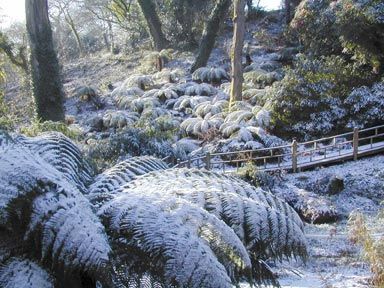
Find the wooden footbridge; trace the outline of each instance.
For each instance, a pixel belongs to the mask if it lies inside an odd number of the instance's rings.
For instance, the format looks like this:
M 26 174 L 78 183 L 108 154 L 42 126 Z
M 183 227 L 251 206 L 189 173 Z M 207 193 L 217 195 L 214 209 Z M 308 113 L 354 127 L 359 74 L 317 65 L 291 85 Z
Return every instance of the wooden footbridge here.
M 222 153 L 208 153 L 202 156 L 191 158 L 185 161 L 177 161 L 174 167 L 189 167 L 204 168 L 210 170 L 220 171 L 224 173 L 231 172 L 248 164 L 255 165 L 259 171 L 273 171 L 284 170 L 295 173 L 307 169 L 343 162 L 347 160 L 356 160 L 361 157 L 378 154 L 384 152 L 384 125 L 363 129 L 356 128 L 350 132 L 307 142 L 297 142 L 295 139 L 291 144 L 282 146 L 251 150 Z

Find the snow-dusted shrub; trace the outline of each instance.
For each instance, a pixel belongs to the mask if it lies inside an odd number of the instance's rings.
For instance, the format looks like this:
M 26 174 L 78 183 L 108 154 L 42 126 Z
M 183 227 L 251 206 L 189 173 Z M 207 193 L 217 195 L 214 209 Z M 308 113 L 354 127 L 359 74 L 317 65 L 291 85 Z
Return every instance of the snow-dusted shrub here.
M 181 130 L 190 136 L 200 137 L 200 138 L 211 130 L 218 130 L 223 121 L 222 119 L 218 118 L 212 118 L 206 117 L 204 118 L 198 117 L 194 118 L 189 118 L 183 121 L 180 126 Z
M 344 127 L 346 112 L 343 102 L 353 88 L 354 87 L 359 87 L 370 81 L 371 75 L 370 71 L 359 70 L 355 69 L 354 65 L 347 62 L 340 57 L 334 56 L 330 57 L 324 57 L 317 59 L 308 59 L 302 56 L 295 64 L 294 69 L 287 71 L 286 75 L 282 81 L 274 83 L 273 87 L 268 90 L 268 99 L 271 112 L 271 121 L 274 128 L 274 134 L 281 135 L 297 136 L 303 138 L 320 137 L 327 134 L 340 132 Z
M 85 196 L 62 177 L 61 173 L 38 156 L 3 133 L 0 138 L 0 216 L 2 251 L 17 258 L 0 258 L 0 284 L 6 286 L 15 283 L 21 287 L 52 287 L 51 280 L 69 287 L 81 287 L 81 282 L 99 282 L 104 287 L 137 286 L 143 284 L 162 287 L 186 287 L 229 288 L 244 281 L 254 284 L 270 284 L 278 286 L 278 282 L 265 261 L 306 256 L 306 244 L 301 220 L 293 209 L 270 193 L 255 188 L 238 178 L 219 175 L 213 172 L 184 169 L 166 169 L 166 164 L 152 158 L 131 159 L 119 164 L 102 174 Z M 43 270 L 51 272 L 51 276 Z
M 114 134 L 111 134 L 109 138 L 100 140 L 89 140 L 86 149 L 88 158 L 91 159 L 98 168 L 104 168 L 116 164 L 119 159 L 125 159 L 128 157 L 149 155 L 161 158 L 169 156 L 173 156 L 174 153 L 171 142 L 168 137 L 168 133 L 151 129 L 135 128 L 127 127 Z M 173 134 L 173 129 L 169 131 Z
M 262 71 L 271 72 L 275 71 L 282 68 L 282 64 L 277 61 L 263 61 L 261 62 L 257 62 L 245 67 L 244 70 L 244 72 L 248 72 L 262 70 Z
M 244 101 L 235 101 L 231 104 L 230 111 L 232 112 L 240 110 L 248 111 L 252 111 L 253 107 L 254 106 Z
M 306 1 L 301 1 L 296 10 L 295 16 L 291 23 L 290 28 L 293 33 L 297 34 L 305 50 L 309 51 L 317 56 L 322 55 L 339 54 L 342 49 L 338 37 L 339 37 L 337 28 L 335 24 L 336 20 L 336 5 L 329 5 L 334 1 L 328 0 L 321 0 L 317 1 L 311 0 L 304 0 Z
M 372 281 L 375 287 L 380 287 L 384 286 L 384 256 L 383 252 L 384 246 L 384 237 L 376 238 L 368 225 L 365 215 L 361 212 L 356 211 L 350 215 L 348 220 L 349 236 L 350 240 L 353 244 L 362 246 L 364 258 L 367 260 L 370 265 L 371 270 L 373 274 L 373 278 Z
M 322 55 L 339 55 L 343 53 L 344 57 L 348 55 L 352 61 L 356 62 L 360 65 L 369 65 L 378 73 L 382 64 L 382 54 L 384 43 L 382 32 L 382 26 L 384 22 L 384 5 L 381 1 L 343 0 L 338 1 L 324 0 L 315 1 L 311 0 L 306 0 L 301 2 L 296 11 L 295 16 L 291 23 L 292 32 L 297 35 L 307 51 L 317 56 Z
M 161 107 L 153 107 L 155 108 L 150 107 L 144 109 L 141 114 L 140 121 L 144 121 L 153 120 L 162 116 L 170 116 L 170 111 Z
M 201 67 L 194 71 L 192 75 L 192 79 L 195 81 L 209 83 L 215 83 L 219 84 L 224 81 L 228 81 L 230 78 L 227 72 L 222 68 L 217 68 Z
M 139 98 L 144 94 L 143 90 L 137 87 L 130 87 L 132 88 L 124 89 L 115 89 L 112 93 L 112 97 L 115 102 L 120 109 L 129 109 L 132 101 Z
M 210 97 L 206 96 L 190 96 L 184 95 L 186 96 L 181 96 L 174 104 L 173 109 L 177 111 L 183 112 L 187 112 L 189 108 L 189 114 L 192 113 L 193 109 L 198 105 L 205 102 L 210 101 Z
M 139 114 L 135 112 L 120 111 L 116 111 L 110 110 L 111 111 L 106 111 L 103 117 L 103 126 L 106 128 L 118 128 L 120 129 L 126 126 L 131 126 L 136 122 L 139 120 Z
M 90 86 L 80 86 L 76 88 L 74 92 L 75 97 L 77 97 L 81 99 L 83 101 L 90 101 L 91 99 L 92 98 L 97 97 L 97 93 L 98 94 L 96 89 Z
M 279 73 L 275 72 L 267 72 L 263 70 L 260 69 L 258 70 L 244 73 L 244 78 L 245 82 L 252 84 L 255 88 L 261 89 L 271 85 L 276 81 L 281 80 L 281 77 Z
M 252 104 L 253 105 L 258 105 L 263 106 L 265 103 L 266 92 L 265 89 L 260 89 L 250 88 L 252 89 L 248 89 L 244 90 L 242 95 L 243 99 L 244 100 Z
M 214 103 L 213 103 L 209 101 L 204 102 L 199 104 L 195 107 L 193 112 L 195 116 L 198 116 L 203 118 L 207 115 L 214 115 L 223 112 L 226 108 L 227 110 L 229 102 L 225 100 L 221 100 Z
M 160 100 L 154 97 L 149 97 L 143 98 L 145 97 L 141 97 L 139 98 L 133 99 L 131 103 L 128 106 L 129 109 L 136 112 L 141 113 L 146 109 L 153 109 L 157 107 L 161 106 Z
M 154 80 L 159 83 L 169 82 L 170 83 L 176 83 L 180 81 L 180 79 L 184 77 L 185 73 L 186 72 L 180 69 L 172 69 L 174 70 L 166 69 L 166 68 L 161 71 L 154 74 L 153 77 Z
M 255 117 L 255 121 L 256 121 L 258 126 L 264 128 L 269 128 L 271 119 L 269 111 L 266 110 L 262 108 L 256 113 L 254 111 Z
M 147 90 L 153 86 L 154 84 L 153 79 L 151 75 L 132 75 L 126 79 L 120 87 L 116 88 L 120 90 L 113 91 L 112 94 L 117 93 L 124 93 L 124 89 L 125 90 L 132 87 L 137 87 L 141 89 L 142 90 Z
M 200 84 L 192 84 L 185 88 L 185 95 L 194 96 L 196 95 L 201 96 L 210 96 L 216 93 L 217 93 L 217 89 L 215 89 L 212 85 L 204 83 Z
M 171 99 L 175 99 L 179 97 L 179 95 L 173 90 L 169 88 L 164 88 L 160 89 L 153 89 L 148 91 L 144 93 L 142 97 L 145 98 L 157 98 L 159 101 L 164 102 L 167 100 Z
M 375 84 L 370 88 L 365 86 L 355 89 L 351 92 L 345 100 L 344 103 L 347 107 L 348 115 L 348 120 L 347 127 L 365 127 L 370 126 L 381 123 L 384 119 L 384 82 L 380 82 Z
M 172 147 L 173 147 L 178 158 L 182 160 L 186 160 L 188 155 L 189 155 L 193 152 L 199 149 L 201 141 L 195 139 L 187 138 L 182 138 L 173 144 Z

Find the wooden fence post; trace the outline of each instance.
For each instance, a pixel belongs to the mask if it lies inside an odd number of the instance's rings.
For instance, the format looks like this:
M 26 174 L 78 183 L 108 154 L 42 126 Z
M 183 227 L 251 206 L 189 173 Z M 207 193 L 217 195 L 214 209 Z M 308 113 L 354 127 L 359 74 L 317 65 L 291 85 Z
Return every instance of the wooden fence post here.
M 358 154 L 359 138 L 359 132 L 358 128 L 355 127 L 353 131 L 353 159 L 356 161 L 358 158 Z
M 211 156 L 209 152 L 208 153 L 207 151 L 205 160 L 206 164 L 206 169 L 209 170 L 210 170 L 210 166 L 211 162 L 210 164 L 211 160 Z
M 294 139 L 292 143 L 292 167 L 293 173 L 296 173 L 297 171 L 297 151 L 298 145 L 296 140 Z

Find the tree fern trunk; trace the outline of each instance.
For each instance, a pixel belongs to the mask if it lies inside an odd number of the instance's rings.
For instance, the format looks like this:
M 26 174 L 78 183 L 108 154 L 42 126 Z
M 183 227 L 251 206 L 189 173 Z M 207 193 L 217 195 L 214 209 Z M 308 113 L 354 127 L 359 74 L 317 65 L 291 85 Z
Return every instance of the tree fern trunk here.
M 157 13 L 156 12 L 156 8 L 155 3 L 151 0 L 138 0 L 138 3 L 146 20 L 149 30 L 151 36 L 153 41 L 154 46 L 157 51 L 160 51 L 164 49 L 168 46 L 168 42 L 164 35 L 162 31 L 161 24 L 160 20 Z
M 200 43 L 197 57 L 191 68 L 191 74 L 196 70 L 201 67 L 206 66 L 212 50 L 214 46 L 216 37 L 220 27 L 220 25 L 225 17 L 230 6 L 232 1 L 228 0 L 218 0 L 216 5 L 210 16 L 210 17 L 205 26 L 202 37 Z
M 52 39 L 52 33 L 50 23 L 48 16 L 48 7 L 47 0 L 25 0 L 26 14 L 26 20 L 31 50 L 31 57 L 30 55 L 33 89 L 35 101 L 37 117 L 41 120 L 64 121 L 64 105 L 63 107 L 64 96 L 59 70 L 59 65 L 56 53 L 54 50 Z
M 232 78 L 230 96 L 230 105 L 235 101 L 242 101 L 242 84 L 243 80 L 242 57 L 242 53 L 244 40 L 245 24 L 245 0 L 236 0 L 234 3 L 234 19 L 233 17 L 234 25 L 234 31 L 231 56 L 232 56 Z

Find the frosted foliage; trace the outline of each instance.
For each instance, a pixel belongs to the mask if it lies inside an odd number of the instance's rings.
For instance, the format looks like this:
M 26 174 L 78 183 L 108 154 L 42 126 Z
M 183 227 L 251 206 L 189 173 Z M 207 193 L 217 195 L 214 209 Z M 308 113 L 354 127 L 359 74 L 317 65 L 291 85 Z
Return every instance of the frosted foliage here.
M 177 111 L 185 111 L 189 108 L 193 109 L 199 105 L 200 104 L 204 102 L 210 101 L 210 98 L 206 96 L 181 96 L 175 103 L 173 108 Z
M 384 83 L 375 83 L 372 88 L 366 87 L 361 87 L 356 89 L 352 91 L 348 97 L 346 98 L 345 102 L 350 108 L 350 115 L 352 115 L 351 119 L 348 124 L 349 127 L 364 127 L 367 123 L 378 122 L 384 120 L 384 117 L 382 112 L 384 109 Z
M 109 193 L 131 181 L 139 176 L 147 173 L 152 171 L 169 169 L 168 168 L 167 164 L 157 158 L 146 156 L 140 157 L 134 157 L 121 162 L 97 176 L 94 183 L 89 187 L 89 194 L 88 196 L 91 202 L 99 202 L 103 199 L 107 199 L 112 197 Z
M 6 263 L 10 256 L 21 254 L 54 271 L 65 271 L 53 274 L 57 282 L 82 272 L 112 287 L 232 287 L 242 282 L 277 285 L 275 277 L 264 260 L 277 260 L 294 256 L 306 257 L 306 246 L 300 218 L 286 203 L 261 189 L 256 189 L 240 179 L 206 171 L 182 169 L 169 169 L 165 163 L 152 157 L 139 157 L 126 160 L 105 171 L 97 177 L 91 186 L 81 193 L 71 173 L 76 173 L 76 166 L 60 171 L 43 159 L 42 155 L 51 155 L 47 159 L 51 161 L 57 155 L 71 159 L 78 151 L 70 145 L 65 145 L 67 154 L 38 154 L 30 149 L 41 138 L 29 139 L 19 137 L 19 143 L 5 134 L 0 134 L 0 229 L 0 251 L 6 251 L 0 260 L 4 266 L 0 270 L 0 283 L 3 287 L 15 279 L 21 283 L 18 287 L 27 287 L 31 281 L 31 287 L 45 287 L 42 279 L 51 279 L 36 265 L 17 260 Z M 52 141 L 50 151 L 62 146 L 61 142 Z M 246 139 L 251 131 L 242 130 Z M 10 243 L 12 238 L 18 241 Z M 54 139 L 48 135 L 46 139 Z
M 129 246 L 125 249 L 143 251 L 156 259 L 159 252 L 165 253 L 169 262 L 164 263 L 166 279 L 176 278 L 181 286 L 189 283 L 191 275 L 196 275 L 197 287 L 226 287 L 227 278 L 223 276 L 220 266 L 215 261 L 216 257 L 234 282 L 237 271 L 249 266 L 248 254 L 253 264 L 254 277 L 259 278 L 259 282 L 268 282 L 269 268 L 263 264 L 263 260 L 306 255 L 306 244 L 302 229 L 302 222 L 294 210 L 289 205 L 261 189 L 256 189 L 238 178 L 224 176 L 212 172 L 186 169 L 170 169 L 161 171 L 155 171 L 138 177 L 124 186 L 117 188 L 110 186 L 105 188 L 104 193 L 110 197 L 95 199 L 96 206 L 101 206 L 99 214 L 110 229 L 109 233 L 117 237 L 116 241 Z M 207 259 L 202 259 L 201 252 L 206 250 L 206 241 L 214 253 L 204 254 Z M 183 262 L 184 271 L 172 271 Z M 210 264 L 210 269 L 203 269 L 203 265 Z M 210 284 L 200 282 L 206 277 Z M 217 274 L 216 278 L 205 273 Z M 235 240 L 231 234 L 236 233 Z M 122 240 L 121 235 L 127 236 Z M 171 272 L 167 272 L 168 266 Z M 194 269 L 199 269 L 199 273 Z
M 132 75 L 124 81 L 120 89 L 124 89 L 130 87 L 137 87 L 143 90 L 145 90 L 154 85 L 154 83 L 151 75 Z
M 229 275 L 234 275 L 235 271 L 240 271 L 250 267 L 250 260 L 242 244 L 231 229 L 215 217 L 184 200 L 173 197 L 169 198 L 155 196 L 150 193 L 143 194 L 142 191 L 126 190 L 101 208 L 99 214 L 109 228 L 111 235 L 119 235 L 115 241 L 119 241 L 121 245 L 126 245 L 128 249 L 132 247 L 145 255 L 149 255 L 153 259 L 161 258 L 162 262 L 157 264 L 162 266 L 167 284 L 176 283 L 178 287 L 232 287 Z M 119 239 L 125 235 L 124 243 Z M 139 262 L 135 265 L 140 265 L 140 259 L 136 259 Z
M 209 96 L 214 94 L 217 93 L 217 89 L 210 85 L 205 83 L 201 84 L 192 84 L 185 89 L 185 95 L 194 96 L 196 95 L 201 96 Z
M 145 98 L 149 98 L 153 97 L 158 99 L 163 102 L 170 99 L 175 99 L 179 97 L 179 96 L 173 89 L 167 88 L 163 88 L 161 89 L 153 89 L 146 92 L 143 96 Z
M 221 125 L 224 121 L 220 118 L 213 118 L 207 119 L 199 117 L 195 118 L 189 118 L 185 120 L 181 123 L 180 127 L 187 135 L 199 137 L 213 130 L 218 130 Z
M 14 143 L 3 144 L 1 148 L 5 152 L 0 154 L 0 225 L 6 228 L 11 233 L 18 235 L 26 242 L 22 245 L 31 245 L 35 247 L 40 247 L 41 251 L 33 251 L 54 265 L 63 264 L 70 268 L 81 268 L 96 271 L 102 268 L 108 260 L 108 256 L 110 249 L 102 225 L 92 211 L 89 203 L 75 186 L 64 177 L 62 173 L 20 144 Z M 16 218 L 15 215 L 24 215 Z
M 0 267 L 0 286 L 4 288 L 14 288 L 18 287 L 29 288 L 53 288 L 54 286 L 52 277 L 44 270 L 35 263 L 29 260 L 25 260 L 16 258 L 12 258 L 6 265 Z
M 37 153 L 40 157 L 58 170 L 63 173 L 66 179 L 76 185 L 81 191 L 85 191 L 86 187 L 93 180 L 93 173 L 88 163 L 83 160 L 81 152 L 72 142 L 69 138 L 60 133 L 52 132 L 44 133 L 36 137 L 27 137 L 21 136 L 16 139 L 27 146 L 33 153 Z
M 198 81 L 210 83 L 212 82 L 216 83 L 220 83 L 224 80 L 229 80 L 230 78 L 228 74 L 224 69 L 220 68 L 214 68 L 202 67 L 198 69 L 192 74 L 192 78 L 194 81 Z
M 210 115 L 215 115 L 219 113 L 223 112 L 224 109 L 228 108 L 228 101 L 224 100 L 220 100 L 212 104 L 210 101 L 204 102 L 200 104 L 197 105 L 194 110 L 194 115 L 205 118 L 204 117 L 209 114 Z
M 107 128 L 122 128 L 126 126 L 130 126 L 134 124 L 139 118 L 139 114 L 135 112 L 119 111 L 112 111 L 112 110 L 106 112 L 103 117 L 103 126 Z

